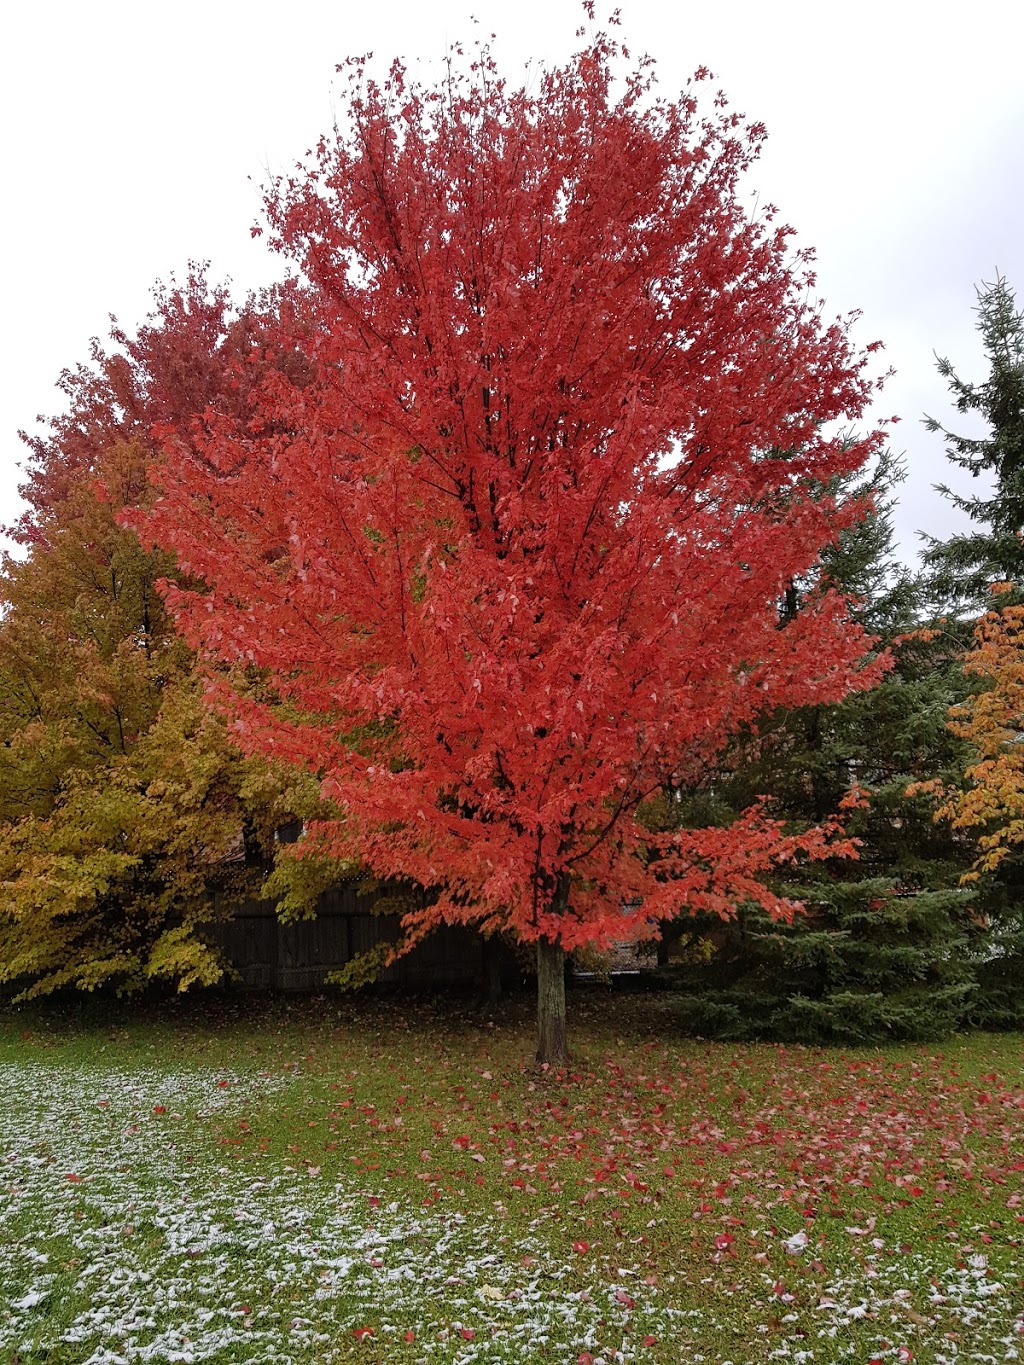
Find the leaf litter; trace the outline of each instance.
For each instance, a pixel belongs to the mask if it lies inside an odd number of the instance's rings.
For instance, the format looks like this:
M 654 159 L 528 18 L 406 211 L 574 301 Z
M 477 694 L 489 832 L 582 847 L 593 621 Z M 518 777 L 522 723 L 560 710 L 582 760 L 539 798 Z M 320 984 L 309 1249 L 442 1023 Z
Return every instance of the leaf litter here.
M 119 1365 L 145 1361 L 580 1361 L 601 1362 L 917 1361 L 922 1364 L 1018 1360 L 1024 1347 L 1021 1252 L 1024 1089 L 1012 1066 L 979 1082 L 948 1057 L 852 1057 L 801 1049 L 703 1047 L 622 1049 L 542 1083 L 488 1055 L 486 1075 L 453 1046 L 429 1049 L 420 1041 L 417 1054 L 371 1068 L 306 1073 L 296 1064 L 273 1072 L 0 1062 L 0 1358 Z M 284 1114 L 289 1142 L 268 1145 L 261 1119 Z

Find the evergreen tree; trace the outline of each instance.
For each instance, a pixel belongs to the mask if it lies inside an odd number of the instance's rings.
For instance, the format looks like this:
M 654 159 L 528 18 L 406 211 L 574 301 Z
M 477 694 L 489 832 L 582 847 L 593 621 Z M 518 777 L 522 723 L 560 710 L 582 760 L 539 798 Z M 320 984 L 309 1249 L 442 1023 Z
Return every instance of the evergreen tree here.
M 719 1036 L 850 1042 L 943 1036 L 957 1026 L 969 1006 L 973 987 L 971 966 L 972 894 L 958 885 L 970 858 L 949 830 L 935 825 L 928 795 L 906 793 L 913 779 L 960 771 L 962 746 L 946 727 L 948 708 L 959 697 L 958 643 L 939 632 L 915 634 L 919 589 L 893 556 L 892 489 L 901 472 L 887 456 L 867 486 L 845 490 L 846 496 L 874 496 L 874 510 L 823 556 L 819 574 L 860 599 L 861 620 L 893 654 L 893 668 L 878 686 L 833 705 L 778 712 L 734 750 L 728 772 L 716 774 L 704 789 L 663 801 L 659 820 L 717 822 L 759 793 L 772 797 L 776 810 L 798 827 L 827 818 L 855 785 L 869 793 L 867 803 L 854 810 L 848 828 L 860 841 L 859 858 L 795 868 L 778 889 L 806 906 L 789 924 L 771 923 L 754 908 L 744 908 L 733 925 L 719 926 L 703 920 L 679 921 L 671 977 L 687 994 L 682 1010 L 694 1030 Z M 809 584 L 793 584 L 782 612 L 797 611 Z
M 978 898 L 985 911 L 985 935 L 974 944 L 977 987 L 968 1020 L 975 1028 L 1024 1031 L 1024 863 L 1018 854 L 1001 865 L 997 874 L 979 884 Z
M 941 484 L 938 490 L 974 523 L 973 529 L 941 540 L 929 536 L 923 557 L 933 602 L 950 615 L 976 617 L 989 606 L 991 584 L 1009 581 L 1024 585 L 1024 436 L 1024 313 L 1017 310 L 1014 292 L 1002 276 L 977 290 L 979 327 L 989 367 L 988 378 L 977 385 L 960 379 L 948 358 L 939 360 L 939 371 L 947 381 L 961 414 L 977 413 L 989 426 L 989 434 L 970 438 L 947 430 L 936 418 L 925 418 L 928 429 L 945 437 L 947 458 L 976 477 L 987 476 L 992 482 L 989 492 L 966 497 Z
M 1024 314 L 1017 309 L 1014 290 L 999 276 L 978 290 L 978 324 L 989 368 L 988 378 L 978 385 L 960 380 L 948 359 L 940 361 L 940 371 L 948 380 L 960 413 L 977 413 L 989 427 L 987 435 L 971 438 L 953 434 L 934 419 L 927 419 L 928 428 L 946 437 L 948 459 L 974 476 L 991 480 L 988 493 L 966 498 L 940 485 L 940 490 L 975 523 L 972 530 L 942 539 L 926 538 L 924 588 L 934 612 L 946 612 L 941 628 L 961 641 L 963 651 L 974 655 L 983 641 L 983 629 L 972 642 L 973 619 L 994 605 L 997 615 L 990 619 L 999 630 L 998 613 L 1024 601 Z M 1017 850 L 976 879 L 977 902 L 987 927 L 972 942 L 978 986 L 970 1011 L 970 1023 L 991 1029 L 1024 1027 L 1024 865 Z M 954 700 L 971 708 L 971 697 L 992 685 L 992 678 L 968 665 L 969 678 L 961 682 Z M 963 772 L 977 764 L 979 751 L 975 736 L 961 726 L 960 737 L 966 746 L 961 771 L 942 786 L 964 786 Z M 1011 586 L 993 600 L 992 586 L 1003 582 Z M 1017 649 L 1014 632 L 1007 632 L 1009 654 Z

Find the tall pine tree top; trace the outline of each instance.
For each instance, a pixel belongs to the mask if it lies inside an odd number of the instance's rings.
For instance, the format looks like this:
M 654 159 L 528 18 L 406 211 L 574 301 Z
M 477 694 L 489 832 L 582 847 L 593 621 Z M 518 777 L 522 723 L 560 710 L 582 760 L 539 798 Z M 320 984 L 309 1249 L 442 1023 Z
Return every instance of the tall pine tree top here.
M 1008 580 L 1024 582 L 1024 544 L 1020 535 L 1024 522 L 1024 313 L 1017 310 L 1014 292 L 1002 276 L 978 290 L 979 327 L 989 365 L 989 375 L 980 385 L 962 381 L 947 358 L 939 361 L 939 371 L 948 382 L 960 413 L 978 413 L 990 427 L 987 436 L 971 437 L 954 434 L 932 417 L 925 418 L 928 429 L 946 437 L 948 459 L 976 477 L 987 473 L 994 481 L 990 493 L 965 497 L 940 484 L 937 489 L 972 520 L 975 528 L 940 541 L 928 536 L 923 560 L 932 577 L 932 592 L 938 605 L 955 614 L 976 614 L 988 604 L 991 584 Z

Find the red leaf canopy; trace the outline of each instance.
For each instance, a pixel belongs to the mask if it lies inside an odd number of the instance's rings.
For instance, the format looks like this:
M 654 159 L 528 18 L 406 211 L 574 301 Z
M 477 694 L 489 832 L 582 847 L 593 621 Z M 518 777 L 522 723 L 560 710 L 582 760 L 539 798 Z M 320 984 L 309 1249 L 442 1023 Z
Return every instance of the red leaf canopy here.
M 655 100 L 647 63 L 612 82 L 625 54 L 604 37 L 528 89 L 508 89 L 486 56 L 432 88 L 412 84 L 398 64 L 380 86 L 352 63 L 342 127 L 267 198 L 274 245 L 300 267 L 270 327 L 244 363 L 259 372 L 245 420 L 213 411 L 169 441 L 150 531 L 208 586 L 169 597 L 190 639 L 216 661 L 245 661 L 269 672 L 284 706 L 233 701 L 244 743 L 312 765 L 343 816 L 313 832 L 331 851 L 438 890 L 437 902 L 410 921 L 412 930 L 461 919 L 573 945 L 648 935 L 653 918 L 753 897 L 782 912 L 756 879 L 774 860 L 823 849 L 824 833 L 789 840 L 757 810 L 730 830 L 693 831 L 664 842 L 655 863 L 636 808 L 657 789 L 702 774 L 731 735 L 767 708 L 837 699 L 874 675 L 858 665 L 868 645 L 837 598 L 825 591 L 782 627 L 778 599 L 860 509 L 833 505 L 822 486 L 863 463 L 878 438 L 851 444 L 824 434 L 826 423 L 861 414 L 873 387 L 841 324 L 826 325 L 809 299 L 809 262 L 787 248 L 788 231 L 744 210 L 736 186 L 764 135 L 717 102 L 703 117 L 691 86 L 676 103 Z

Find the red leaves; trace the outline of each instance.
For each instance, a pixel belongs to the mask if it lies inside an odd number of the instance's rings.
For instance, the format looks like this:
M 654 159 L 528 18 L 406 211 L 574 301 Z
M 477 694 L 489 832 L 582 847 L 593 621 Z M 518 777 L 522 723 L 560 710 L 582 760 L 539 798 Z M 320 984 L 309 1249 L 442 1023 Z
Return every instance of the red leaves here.
M 827 852 L 822 831 L 794 837 L 756 810 L 732 829 L 692 831 L 664 842 L 657 860 L 636 810 L 642 794 L 705 770 L 732 734 L 772 707 L 833 700 L 874 680 L 878 666 L 856 671 L 867 642 L 827 593 L 779 630 L 778 596 L 856 514 L 799 492 L 862 464 L 875 438 L 850 446 L 821 433 L 834 418 L 857 418 L 872 392 L 842 327 L 825 327 L 805 301 L 805 268 L 789 259 L 786 237 L 752 221 L 739 182 L 763 134 L 718 109 L 699 116 L 690 96 L 648 108 L 638 82 L 612 82 L 624 55 L 601 36 L 536 90 L 516 90 L 476 69 L 448 72 L 443 92 L 417 87 L 402 71 L 350 98 L 356 134 L 324 139 L 308 171 L 280 184 L 267 205 L 273 234 L 303 276 L 236 367 L 261 379 L 241 413 L 228 407 L 197 430 L 191 411 L 168 438 L 161 497 L 146 527 L 206 584 L 201 595 L 173 588 L 168 599 L 190 642 L 217 658 L 263 669 L 286 709 L 221 692 L 247 749 L 302 763 L 323 776 L 322 794 L 347 814 L 318 827 L 322 851 L 439 890 L 406 919 L 409 943 L 439 923 L 475 921 L 568 946 L 650 936 L 652 919 L 699 907 L 725 914 L 752 898 L 784 917 L 794 908 L 762 885 L 777 863 Z

